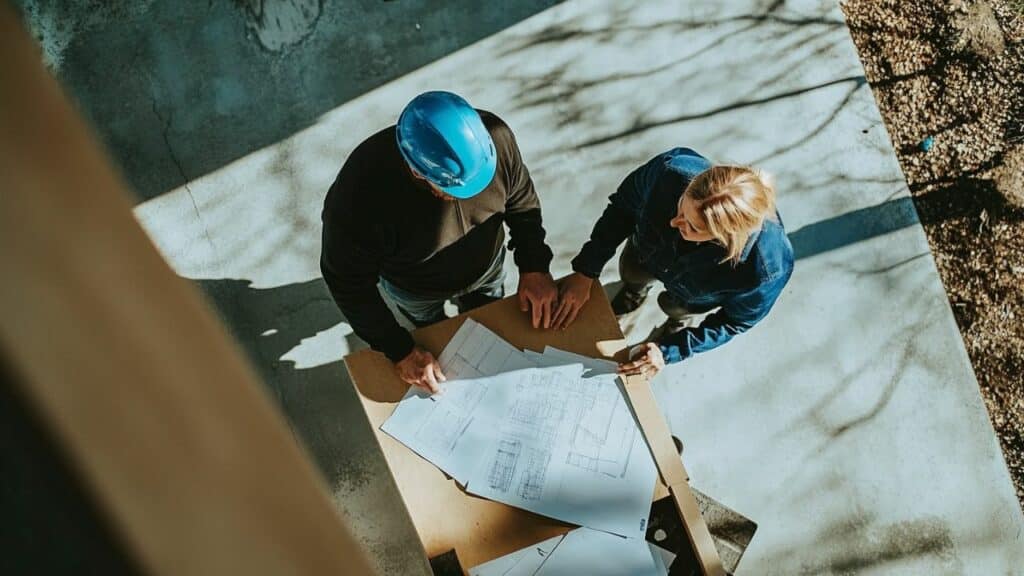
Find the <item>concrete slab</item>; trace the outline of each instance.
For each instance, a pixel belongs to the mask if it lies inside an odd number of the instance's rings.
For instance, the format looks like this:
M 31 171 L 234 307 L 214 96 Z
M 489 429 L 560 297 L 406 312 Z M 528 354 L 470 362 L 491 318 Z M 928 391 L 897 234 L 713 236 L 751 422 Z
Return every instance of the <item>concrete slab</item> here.
M 139 205 L 137 216 L 181 275 L 200 281 L 263 372 L 282 407 L 330 482 L 340 511 L 350 519 L 386 573 L 411 574 L 423 569 L 408 546 L 412 534 L 371 441 L 338 359 L 360 344 L 332 305 L 318 277 L 319 213 L 323 196 L 346 155 L 363 137 L 392 122 L 405 102 L 421 90 L 443 88 L 462 93 L 478 106 L 496 111 L 512 125 L 536 180 L 555 256 L 553 272 L 563 275 L 610 193 L 627 172 L 656 153 L 676 145 L 688 145 L 715 159 L 759 164 L 777 175 L 781 211 L 799 256 L 795 275 L 770 318 L 727 346 L 668 369 L 657 380 L 658 396 L 675 432 L 684 439 L 693 485 L 759 523 L 738 574 L 1020 574 L 1024 565 L 1023 519 L 912 203 L 836 3 L 817 1 L 702 0 L 693 2 L 597 0 L 562 4 L 325 112 L 310 126 Z M 659 319 L 653 301 L 625 326 L 633 339 L 642 338 Z M 202 151 L 208 142 L 181 138 L 181 144 Z M 602 280 L 614 284 L 618 273 L 610 264 Z
M 556 4 L 559 0 L 509 0 L 482 5 L 472 0 L 427 0 L 336 2 L 317 0 L 206 0 L 97 2 L 92 0 L 15 0 L 41 43 L 45 60 L 72 92 L 126 173 L 129 182 L 142 198 L 152 198 L 316 123 L 318 116 L 357 96 Z

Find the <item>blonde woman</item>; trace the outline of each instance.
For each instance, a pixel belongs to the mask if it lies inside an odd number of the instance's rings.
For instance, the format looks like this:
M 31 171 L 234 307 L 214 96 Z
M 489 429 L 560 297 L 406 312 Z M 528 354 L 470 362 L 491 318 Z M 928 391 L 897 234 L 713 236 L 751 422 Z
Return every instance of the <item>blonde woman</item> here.
M 793 252 L 775 208 L 775 191 L 769 179 L 757 170 L 742 166 L 714 165 L 693 150 L 678 147 L 656 157 L 627 176 L 615 193 L 572 265 L 574 272 L 561 283 L 559 305 L 554 315 L 554 328 L 569 326 L 587 300 L 593 282 L 621 243 L 627 241 L 618 263 L 624 287 L 612 301 L 613 310 L 620 317 L 638 309 L 656 279 L 666 286 L 657 303 L 669 318 L 628 362 L 620 365 L 620 373 L 654 375 L 668 363 L 674 363 L 723 344 L 756 324 L 767 315 L 793 271 Z

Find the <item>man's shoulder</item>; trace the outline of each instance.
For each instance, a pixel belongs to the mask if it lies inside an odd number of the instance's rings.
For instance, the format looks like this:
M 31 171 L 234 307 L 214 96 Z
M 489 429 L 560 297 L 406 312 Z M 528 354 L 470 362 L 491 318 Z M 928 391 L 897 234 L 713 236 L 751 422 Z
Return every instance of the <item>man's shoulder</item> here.
M 376 212 L 381 202 L 387 202 L 380 192 L 388 190 L 389 186 L 382 184 L 390 178 L 389 171 L 393 169 L 394 155 L 398 154 L 394 126 L 389 126 L 371 136 L 355 147 L 345 160 L 338 174 L 326 194 L 322 216 L 324 224 L 334 228 L 348 228 L 354 225 L 361 226 L 359 216 Z
M 500 154 L 511 146 L 517 146 L 514 135 L 509 125 L 501 118 L 492 112 L 480 109 L 476 109 L 485 127 L 488 131 L 495 145 L 496 149 Z
M 329 196 L 365 195 L 359 193 L 379 182 L 384 171 L 390 170 L 395 163 L 395 159 L 399 154 L 395 137 L 395 126 L 391 125 L 366 139 L 354 148 L 347 156 L 335 180 L 330 189 Z
M 485 127 L 492 132 L 496 130 L 507 131 L 511 131 L 507 123 L 496 114 L 490 111 L 482 109 L 476 109 Z
M 342 168 L 342 174 L 361 177 L 375 169 L 379 169 L 380 165 L 390 162 L 399 154 L 396 137 L 396 126 L 392 125 L 377 132 L 360 143 L 347 157 Z

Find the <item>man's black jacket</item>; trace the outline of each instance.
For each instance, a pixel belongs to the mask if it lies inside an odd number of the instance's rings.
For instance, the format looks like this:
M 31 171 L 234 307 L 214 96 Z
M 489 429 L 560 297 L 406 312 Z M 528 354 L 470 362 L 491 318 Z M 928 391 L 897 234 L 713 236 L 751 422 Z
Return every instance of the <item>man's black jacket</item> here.
M 447 298 L 471 285 L 483 275 L 500 251 L 504 238 L 503 222 L 508 224 L 511 237 L 509 245 L 520 272 L 547 272 L 552 253 L 545 243 L 539 200 L 511 130 L 500 118 L 486 111 L 479 112 L 494 142 L 498 161 L 494 180 L 479 194 L 466 200 L 448 200 L 435 197 L 423 182 L 414 179 L 397 146 L 394 125 L 368 138 L 351 153 L 327 195 L 322 216 L 323 225 L 321 271 L 333 297 L 357 336 L 395 362 L 405 357 L 414 346 L 411 335 L 398 324 L 376 288 L 381 276 L 400 288 L 429 298 Z

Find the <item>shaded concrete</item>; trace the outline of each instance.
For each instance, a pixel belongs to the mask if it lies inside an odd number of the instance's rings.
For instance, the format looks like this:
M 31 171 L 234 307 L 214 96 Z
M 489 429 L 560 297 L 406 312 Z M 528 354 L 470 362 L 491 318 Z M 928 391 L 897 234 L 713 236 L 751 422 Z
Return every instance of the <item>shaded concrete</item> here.
M 683 438 L 694 485 L 759 524 L 737 574 L 1017 574 L 1024 563 L 1023 519 L 913 206 L 836 3 L 811 1 L 656 2 L 595 0 L 563 4 L 328 110 L 310 126 L 221 166 L 208 165 L 183 185 L 141 204 L 135 213 L 180 274 L 201 281 L 262 371 L 294 427 L 330 481 L 339 510 L 354 522 L 372 554 L 392 574 L 418 573 L 407 525 L 370 433 L 352 397 L 339 358 L 360 344 L 328 300 L 318 276 L 319 212 L 325 192 L 345 157 L 361 139 L 393 121 L 406 101 L 421 90 L 443 88 L 461 92 L 477 105 L 500 113 L 514 129 L 543 201 L 557 275 L 564 274 L 616 184 L 631 169 L 669 146 L 688 145 L 718 160 L 757 163 L 776 174 L 782 213 L 801 260 L 775 311 L 761 325 L 728 345 L 664 371 L 655 385 L 674 432 Z M 633 341 L 640 339 L 661 319 L 652 301 L 624 324 Z M 198 158 L 222 142 L 186 125 L 181 142 Z M 602 279 L 611 286 L 618 274 L 610 264 Z M 213 82 L 192 77 L 205 91 Z
M 94 0 L 15 0 L 41 43 L 46 61 L 71 91 L 142 199 L 152 198 L 311 125 L 322 114 L 367 91 L 500 30 L 556 3 L 560 0 L 505 0 L 483 4 L 469 0 L 339 1 L 315 0 L 215 0 L 98 2 Z

